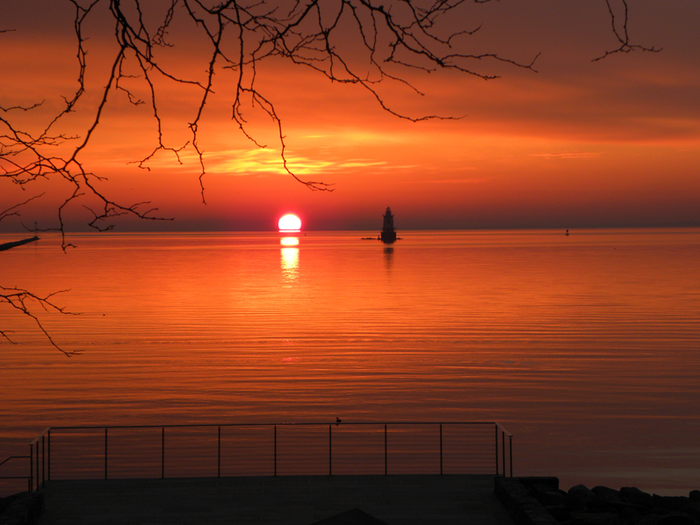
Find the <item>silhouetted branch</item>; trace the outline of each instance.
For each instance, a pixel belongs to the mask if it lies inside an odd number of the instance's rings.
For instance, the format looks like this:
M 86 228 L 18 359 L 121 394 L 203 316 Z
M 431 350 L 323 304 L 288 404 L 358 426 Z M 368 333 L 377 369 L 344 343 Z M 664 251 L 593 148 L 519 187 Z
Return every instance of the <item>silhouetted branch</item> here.
M 23 206 L 36 199 L 40 198 L 44 195 L 43 193 L 29 198 L 22 202 L 16 204 L 0 212 L 0 223 L 4 219 L 10 216 L 20 216 L 19 209 Z
M 354 85 L 368 92 L 380 108 L 394 116 L 412 121 L 461 118 L 453 115 L 419 115 L 402 112 L 383 96 L 381 88 L 385 83 L 397 83 L 423 95 L 411 81 L 411 73 L 448 70 L 488 80 L 499 77 L 484 66 L 494 64 L 534 71 L 539 54 L 523 62 L 494 53 L 470 52 L 470 38 L 481 30 L 481 23 L 466 19 L 455 31 L 445 31 L 440 21 L 464 20 L 460 9 L 473 3 L 484 4 L 492 0 L 382 0 L 174 0 L 159 2 L 140 0 L 68 0 L 75 10 L 73 24 L 77 68 L 75 90 L 52 114 L 43 102 L 0 106 L 0 178 L 23 189 L 40 180 L 62 185 L 64 200 L 55 205 L 56 221 L 48 228 L 34 227 L 32 231 L 60 231 L 64 250 L 71 245 L 66 240 L 66 215 L 71 205 L 87 200 L 91 205 L 82 205 L 94 216 L 86 224 L 99 231 L 112 230 L 111 220 L 128 215 L 144 220 L 164 220 L 148 202 L 129 203 L 113 197 L 105 178 L 84 165 L 84 156 L 104 118 L 105 111 L 116 98 L 126 99 L 131 105 L 147 107 L 155 128 L 153 148 L 133 163 L 146 171 L 156 155 L 166 153 L 181 165 L 183 150 L 190 149 L 198 159 L 200 192 L 204 203 L 207 160 L 199 132 L 204 112 L 214 92 L 216 73 L 232 72 L 231 118 L 244 137 L 260 148 L 268 146 L 255 136 L 244 113 L 250 107 L 269 117 L 277 133 L 281 169 L 311 190 L 333 191 L 333 183 L 299 178 L 287 157 L 287 137 L 273 100 L 259 89 L 257 70 L 266 60 L 281 60 L 310 69 L 333 83 Z M 113 30 L 108 37 L 113 45 L 97 49 L 107 54 L 108 72 L 98 80 L 100 88 L 86 97 L 89 43 L 88 24 L 106 17 Z M 167 139 L 164 125 L 166 90 L 171 86 L 183 87 L 196 96 L 185 108 L 188 138 L 172 145 Z M 628 32 L 629 11 L 627 0 L 605 0 L 617 46 L 596 59 L 637 50 L 655 52 L 659 50 L 633 43 Z M 185 25 L 188 43 L 205 44 L 199 77 L 184 78 L 167 56 L 181 46 L 171 32 L 175 26 Z M 21 289 L 4 287 L 0 300 L 34 319 L 51 343 L 56 346 L 27 305 L 37 303 L 45 309 L 66 313 L 48 300 Z M 0 212 L 0 219 L 19 215 L 18 208 L 44 195 L 40 194 Z M 66 132 L 77 124 L 67 116 L 77 112 L 84 116 L 82 131 Z M 27 126 L 27 115 L 44 115 L 43 125 Z M 135 82 L 145 88 L 145 95 L 132 86 Z M 0 29 L 3 35 L 16 29 Z M 0 334 L 9 340 L 7 329 Z
M 484 4 L 491 0 L 389 0 L 381 3 L 368 0 L 259 0 L 206 2 L 202 0 L 171 0 L 163 5 L 139 0 L 69 0 L 75 10 L 73 29 L 76 40 L 76 90 L 40 131 L 32 132 L 17 127 L 9 115 L 14 110 L 32 111 L 43 103 L 0 108 L 0 175 L 23 187 L 39 179 L 60 179 L 73 187 L 63 205 L 57 207 L 57 230 L 63 231 L 66 205 L 80 198 L 95 198 L 103 204 L 90 208 L 95 216 L 88 224 L 101 231 L 114 227 L 102 223 L 126 214 L 149 220 L 167 220 L 153 215 L 155 208 L 144 211 L 141 205 L 119 202 L 107 195 L 108 186 L 93 184 L 102 178 L 87 170 L 81 160 L 113 96 L 119 94 L 135 106 L 147 105 L 155 126 L 155 144 L 148 154 L 133 161 L 144 170 L 159 152 L 170 154 L 180 164 L 183 150 L 190 147 L 198 160 L 200 192 L 204 203 L 207 160 L 200 136 L 200 123 L 213 91 L 216 73 L 225 70 L 233 72 L 231 118 L 241 132 L 257 147 L 267 147 L 250 132 L 243 108 L 250 107 L 264 112 L 276 127 L 281 169 L 312 190 L 333 191 L 332 183 L 304 180 L 296 174 L 286 156 L 287 147 L 283 124 L 272 100 L 257 88 L 257 68 L 267 59 L 278 58 L 315 70 L 333 83 L 354 84 L 367 91 L 381 108 L 396 117 L 413 121 L 462 118 L 454 115 L 411 115 L 397 109 L 378 90 L 385 82 L 396 82 L 422 94 L 400 70 L 430 72 L 438 70 L 452 70 L 487 80 L 499 78 L 482 67 L 489 62 L 534 71 L 538 54 L 524 62 L 492 53 L 469 53 L 469 38 L 479 32 L 483 24 L 467 20 L 454 31 L 445 31 L 440 21 L 460 19 L 462 8 L 474 2 Z M 87 24 L 106 15 L 113 26 L 110 66 L 93 109 L 85 104 L 88 47 Z M 189 138 L 180 144 L 167 144 L 161 111 L 167 83 L 193 89 L 199 93 L 189 107 Z M 166 54 L 180 46 L 170 33 L 176 24 L 185 25 L 189 41 L 207 44 L 201 59 L 204 70 L 203 78 L 185 78 L 165 63 Z M 605 0 L 612 32 L 619 45 L 595 60 L 620 52 L 659 50 L 632 43 L 628 29 L 629 11 L 627 0 Z M 67 115 L 79 110 L 90 118 L 79 135 L 54 131 Z M 141 81 L 147 96 L 138 95 L 128 84 Z
M 7 288 L 0 285 L 0 304 L 5 303 L 19 312 L 33 319 L 39 329 L 47 339 L 50 344 L 67 356 L 72 356 L 81 352 L 75 351 L 67 351 L 63 349 L 57 344 L 46 330 L 39 319 L 30 306 L 39 307 L 46 311 L 52 310 L 65 315 L 79 315 L 68 312 L 63 308 L 56 305 L 51 300 L 54 295 L 63 291 L 53 293 L 43 297 L 38 296 L 26 290 L 19 288 Z M 15 345 L 15 342 L 10 338 L 11 330 L 0 330 L 0 336 Z
M 660 49 L 630 43 L 630 38 L 628 30 L 629 10 L 627 0 L 611 0 L 617 2 L 621 5 L 623 11 L 623 15 L 619 16 L 615 14 L 615 9 L 610 0 L 605 0 L 610 17 L 612 32 L 619 44 L 619 47 L 612 50 L 607 51 L 602 55 L 593 59 L 594 62 L 601 60 L 611 55 L 619 53 L 628 53 L 636 50 L 646 52 L 658 52 L 662 50 Z

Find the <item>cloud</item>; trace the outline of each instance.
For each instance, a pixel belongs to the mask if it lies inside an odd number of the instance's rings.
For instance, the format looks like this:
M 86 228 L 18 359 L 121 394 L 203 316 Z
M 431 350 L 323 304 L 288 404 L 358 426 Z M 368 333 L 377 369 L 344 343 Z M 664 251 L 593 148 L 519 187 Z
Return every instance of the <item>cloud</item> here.
M 430 180 L 414 181 L 417 182 L 431 184 L 480 184 L 488 182 L 494 179 L 491 177 L 482 177 L 480 178 L 457 178 L 434 180 Z
M 270 174 L 287 175 L 281 153 L 277 150 L 259 148 L 248 150 L 236 150 L 221 152 L 205 156 L 209 171 L 237 175 L 264 174 Z M 385 166 L 388 162 L 359 158 L 346 159 L 341 161 L 308 157 L 303 155 L 293 154 L 286 154 L 287 167 L 296 175 L 307 176 L 326 173 L 375 167 Z
M 559 153 L 535 153 L 529 154 L 530 157 L 551 158 L 573 159 L 590 158 L 596 158 L 601 156 L 603 154 L 600 152 L 561 152 Z

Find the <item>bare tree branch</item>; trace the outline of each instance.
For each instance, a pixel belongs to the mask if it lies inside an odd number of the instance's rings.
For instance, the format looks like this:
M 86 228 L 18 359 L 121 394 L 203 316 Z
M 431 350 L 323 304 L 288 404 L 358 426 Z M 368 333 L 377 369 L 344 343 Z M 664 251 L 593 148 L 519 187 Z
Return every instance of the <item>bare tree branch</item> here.
M 41 198 L 44 194 L 42 194 L 31 197 L 22 202 L 16 204 L 0 212 L 0 223 L 4 219 L 10 216 L 20 216 L 19 209 L 23 206 L 36 199 Z
M 44 335 L 51 345 L 68 357 L 81 353 L 77 351 L 66 351 L 57 344 L 46 330 L 30 305 L 47 311 L 52 310 L 65 315 L 79 315 L 68 312 L 63 308 L 58 306 L 52 302 L 52 297 L 57 294 L 65 291 L 56 292 L 43 297 L 38 296 L 26 290 L 19 288 L 7 288 L 0 285 L 0 304 L 6 304 L 21 313 L 33 319 L 39 329 Z M 0 330 L 0 336 L 15 345 L 15 342 L 10 338 L 11 330 Z
M 75 11 L 73 30 L 76 38 L 77 86 L 72 96 L 64 98 L 64 105 L 47 123 L 44 129 L 34 133 L 15 126 L 9 116 L 12 110 L 32 111 L 43 104 L 0 108 L 0 175 L 23 187 L 40 179 L 62 180 L 73 187 L 63 206 L 57 207 L 57 230 L 64 232 L 64 213 L 76 199 L 96 198 L 102 205 L 90 208 L 95 218 L 87 223 L 100 231 L 113 228 L 110 220 L 127 214 L 149 220 L 169 220 L 156 215 L 156 208 L 145 209 L 139 204 L 117 202 L 94 183 L 104 179 L 87 170 L 81 159 L 113 98 L 123 96 L 133 105 L 148 106 L 155 125 L 155 145 L 146 156 L 133 161 L 145 171 L 158 153 L 168 153 L 181 165 L 183 150 L 191 148 L 198 160 L 201 198 L 205 202 L 206 153 L 200 137 L 201 120 L 214 90 L 216 72 L 233 71 L 231 118 L 243 135 L 258 147 L 268 147 L 251 133 L 243 109 L 251 107 L 266 113 L 276 130 L 282 170 L 312 190 L 333 191 L 332 183 L 299 178 L 287 157 L 286 133 L 273 101 L 258 89 L 257 69 L 266 60 L 279 58 L 312 69 L 334 83 L 353 84 L 366 90 L 381 108 L 396 117 L 413 121 L 462 118 L 454 115 L 411 115 L 394 108 L 378 89 L 385 83 L 396 82 L 422 94 L 400 71 L 421 71 L 452 70 L 487 80 L 499 78 L 480 67 L 488 62 L 534 71 L 538 53 L 525 63 L 493 53 L 469 53 L 469 38 L 481 30 L 482 23 L 466 21 L 456 31 L 445 31 L 441 21 L 460 17 L 461 9 L 471 3 L 485 4 L 491 0 L 391 0 L 381 3 L 370 0 L 246 0 L 242 1 L 170 0 L 162 4 L 145 3 L 141 0 L 69 0 Z M 83 103 L 87 88 L 88 24 L 106 18 L 113 24 L 112 40 L 116 45 L 110 59 L 111 65 L 93 110 Z M 163 82 L 190 88 L 200 93 L 190 107 L 189 139 L 179 144 L 167 144 L 162 114 Z M 207 44 L 201 59 L 205 69 L 203 78 L 184 78 L 170 66 L 164 66 L 166 54 L 177 47 L 170 33 L 176 23 L 187 28 L 191 40 Z M 595 60 L 617 53 L 659 50 L 632 43 L 628 29 L 629 11 L 627 0 L 604 0 L 611 24 L 611 32 L 620 45 Z M 78 110 L 90 119 L 79 136 L 55 131 L 65 118 Z M 146 88 L 146 99 L 127 86 L 138 81 Z M 51 153 L 69 145 L 68 155 Z M 357 45 L 347 46 L 348 34 Z M 160 14 L 160 22 L 153 22 L 153 14 Z
M 628 30 L 629 10 L 627 0 L 605 0 L 609 14 L 611 23 L 611 29 L 613 34 L 619 43 L 619 47 L 605 52 L 604 54 L 591 60 L 595 62 L 603 59 L 611 55 L 621 53 L 628 53 L 636 50 L 644 52 L 659 52 L 663 49 L 652 47 L 648 47 L 630 43 L 630 38 Z M 616 10 L 613 5 L 616 1 L 621 7 L 623 12 L 622 16 L 616 15 Z
M 280 169 L 311 190 L 333 191 L 333 183 L 304 179 L 297 175 L 287 156 L 288 145 L 282 121 L 272 99 L 260 90 L 257 72 L 266 61 L 277 60 L 308 68 L 333 83 L 350 84 L 365 90 L 386 113 L 412 121 L 461 118 L 453 115 L 419 115 L 402 112 L 383 96 L 383 85 L 397 83 L 423 95 L 410 79 L 413 72 L 454 71 L 486 80 L 498 78 L 487 66 L 492 64 L 534 71 L 539 54 L 523 62 L 494 53 L 470 52 L 470 38 L 481 31 L 482 23 L 468 19 L 454 31 L 445 31 L 442 21 L 461 20 L 461 9 L 471 4 L 486 4 L 492 0 L 254 0 L 165 0 L 158 2 L 140 0 L 68 0 L 74 9 L 73 30 L 75 36 L 76 90 L 52 114 L 42 102 L 0 106 L 0 178 L 25 190 L 41 180 L 60 184 L 66 198 L 55 206 L 55 222 L 47 227 L 35 226 L 31 231 L 60 231 L 64 251 L 71 246 L 66 239 L 66 220 L 70 209 L 77 205 L 93 214 L 87 225 L 99 231 L 111 230 L 118 217 L 131 216 L 144 220 L 165 220 L 149 202 L 129 203 L 113 196 L 104 176 L 95 173 L 85 163 L 85 154 L 104 120 L 107 108 L 118 99 L 147 109 L 155 129 L 153 145 L 147 148 L 148 153 L 133 162 L 145 171 L 158 154 L 168 154 L 180 165 L 185 149 L 193 152 L 199 164 L 199 188 L 204 204 L 208 154 L 199 134 L 205 109 L 214 95 L 217 75 L 226 72 L 232 80 L 224 85 L 233 90 L 230 101 L 231 121 L 255 147 L 268 147 L 252 131 L 245 110 L 256 110 L 269 117 L 276 132 L 276 146 L 280 151 Z M 194 92 L 195 100 L 185 108 L 188 138 L 174 145 L 166 137 L 164 91 L 173 85 Z M 604 0 L 617 46 L 595 60 L 619 53 L 660 50 L 634 43 L 628 30 L 629 12 L 627 0 Z M 109 35 L 112 47 L 99 48 L 109 67 L 95 91 L 87 80 L 91 25 L 106 22 L 113 28 Z M 34 319 L 51 344 L 58 348 L 29 306 L 66 314 L 50 300 L 53 294 L 42 298 L 20 288 L 1 288 L 0 301 Z M 167 58 L 180 47 L 172 31 L 186 29 L 188 41 L 206 46 L 200 58 L 204 73 L 189 79 L 180 74 Z M 0 212 L 0 219 L 19 215 L 19 208 L 43 196 L 43 192 Z M 78 112 L 84 117 L 82 131 L 68 131 L 69 116 Z M 43 111 L 43 124 L 30 128 L 22 118 Z M 0 335 L 8 340 L 11 331 L 3 330 Z M 2 37 L 16 29 L 0 29 Z

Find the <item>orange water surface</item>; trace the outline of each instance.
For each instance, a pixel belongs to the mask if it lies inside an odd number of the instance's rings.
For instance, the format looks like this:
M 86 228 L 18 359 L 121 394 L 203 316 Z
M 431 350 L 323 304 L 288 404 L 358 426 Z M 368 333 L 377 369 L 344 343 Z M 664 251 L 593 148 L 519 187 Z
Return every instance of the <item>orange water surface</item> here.
M 363 238 L 377 232 L 301 232 L 285 243 L 277 233 L 79 234 L 69 240 L 78 247 L 62 252 L 59 239 L 44 235 L 41 241 L 2 253 L 0 285 L 22 287 L 42 295 L 66 289 L 51 300 L 77 316 L 38 311 L 42 324 L 62 350 L 81 352 L 69 358 L 54 349 L 32 321 L 0 304 L 0 324 L 16 344 L 0 340 L 0 458 L 25 452 L 26 444 L 46 426 L 315 421 L 498 421 L 514 434 L 514 474 L 559 476 L 563 488 L 576 484 L 638 487 L 663 494 L 683 494 L 700 487 L 700 235 L 699 229 L 639 230 L 535 231 L 451 232 L 399 232 L 401 239 L 391 247 Z

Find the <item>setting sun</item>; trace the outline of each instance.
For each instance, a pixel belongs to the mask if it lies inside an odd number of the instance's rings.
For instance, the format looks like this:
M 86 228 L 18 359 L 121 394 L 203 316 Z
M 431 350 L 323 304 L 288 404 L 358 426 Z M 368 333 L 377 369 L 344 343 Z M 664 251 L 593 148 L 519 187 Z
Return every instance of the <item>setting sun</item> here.
M 279 231 L 282 232 L 296 232 L 300 231 L 301 227 L 301 221 L 299 217 L 293 214 L 287 214 L 280 218 L 278 223 Z

